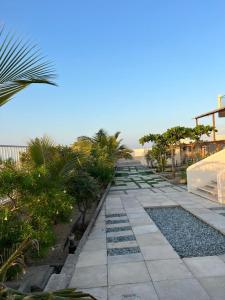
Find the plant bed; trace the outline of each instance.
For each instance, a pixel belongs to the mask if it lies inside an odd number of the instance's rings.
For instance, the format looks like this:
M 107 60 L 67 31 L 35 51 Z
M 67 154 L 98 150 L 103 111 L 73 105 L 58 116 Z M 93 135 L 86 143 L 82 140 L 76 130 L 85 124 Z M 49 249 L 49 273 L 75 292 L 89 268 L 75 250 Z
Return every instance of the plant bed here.
M 115 177 L 126 177 L 130 174 L 128 173 L 122 173 L 116 172 L 115 175 Z
M 156 224 L 167 239 L 180 257 L 194 257 L 205 256 L 220 255 L 225 254 L 225 236 L 221 233 L 206 223 L 202 221 L 181 207 L 177 206 L 177 207 L 148 208 L 145 209 L 151 218 Z

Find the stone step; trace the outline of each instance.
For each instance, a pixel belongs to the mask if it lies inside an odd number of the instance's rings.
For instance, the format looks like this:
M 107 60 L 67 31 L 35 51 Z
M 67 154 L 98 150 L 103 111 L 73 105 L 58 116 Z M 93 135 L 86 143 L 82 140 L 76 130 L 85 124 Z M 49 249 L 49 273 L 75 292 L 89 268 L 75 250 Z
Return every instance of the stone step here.
M 201 191 L 209 194 L 215 196 L 217 196 L 217 191 L 214 187 L 213 189 L 209 187 L 205 186 L 203 187 L 199 187 L 198 190 L 202 190 Z
M 211 184 L 215 186 L 217 186 L 217 181 L 213 180 L 211 180 Z
M 204 186 L 211 189 L 215 189 L 216 190 L 217 189 L 217 185 L 212 183 L 210 183 Z
M 205 191 L 198 188 L 199 189 L 196 189 L 193 193 L 205 198 L 209 200 L 218 202 L 217 195 L 209 194 L 211 193 L 205 192 Z
M 214 196 L 217 196 L 217 186 L 211 185 L 213 184 L 207 183 L 209 184 L 204 185 L 206 186 L 198 187 L 198 189 L 206 193 L 208 193 Z

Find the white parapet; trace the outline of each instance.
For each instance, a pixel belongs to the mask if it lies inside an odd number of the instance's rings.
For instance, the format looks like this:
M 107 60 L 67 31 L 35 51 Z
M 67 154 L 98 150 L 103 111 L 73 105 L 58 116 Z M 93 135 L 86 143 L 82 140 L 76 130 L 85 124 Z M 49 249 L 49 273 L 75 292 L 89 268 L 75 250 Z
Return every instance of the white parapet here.
M 217 180 L 218 196 L 218 202 L 222 204 L 225 204 L 225 167 L 224 170 L 220 171 L 217 176 Z
M 187 183 L 188 191 L 191 192 L 196 193 L 197 190 L 209 184 L 213 181 L 217 182 L 218 196 L 218 201 L 221 203 L 225 203 L 225 187 L 224 189 L 225 183 L 225 149 L 224 149 L 194 164 L 187 168 Z

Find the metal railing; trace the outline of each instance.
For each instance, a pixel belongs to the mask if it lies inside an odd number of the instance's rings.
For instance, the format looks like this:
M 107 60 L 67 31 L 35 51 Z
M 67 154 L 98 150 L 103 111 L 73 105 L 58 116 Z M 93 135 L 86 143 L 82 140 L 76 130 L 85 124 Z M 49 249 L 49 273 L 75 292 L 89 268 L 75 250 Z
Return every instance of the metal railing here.
M 13 159 L 16 162 L 18 162 L 20 157 L 20 153 L 26 152 L 27 150 L 27 146 L 13 145 L 0 145 L 0 160 L 4 161 L 9 159 Z

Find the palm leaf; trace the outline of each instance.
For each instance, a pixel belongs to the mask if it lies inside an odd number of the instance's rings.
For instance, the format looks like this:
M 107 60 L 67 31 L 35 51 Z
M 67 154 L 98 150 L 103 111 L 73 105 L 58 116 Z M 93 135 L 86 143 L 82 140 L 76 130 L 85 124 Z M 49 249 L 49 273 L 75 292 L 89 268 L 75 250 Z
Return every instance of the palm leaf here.
M 25 42 L 21 39 L 16 38 L 13 34 L 9 33 L 5 33 L 4 28 L 0 28 L 0 107 L 7 102 L 17 93 L 25 88 L 31 84 L 36 83 L 41 83 L 54 85 L 56 84 L 52 81 L 55 77 L 54 70 L 51 64 L 42 57 L 40 51 L 36 45 L 32 45 L 29 41 Z
M 9 288 L 5 287 L 2 283 L 2 285 L 0 285 L 0 299 L 5 300 L 9 299 L 16 300 L 46 300 L 64 300 L 75 299 L 80 300 L 78 299 L 86 300 L 90 300 L 92 299 L 97 300 L 96 298 L 87 293 L 79 292 L 78 290 L 77 292 L 75 288 L 71 288 L 50 292 L 26 293 L 20 292 L 16 290 Z
M 0 267 L 0 282 L 4 282 L 8 269 L 13 266 L 18 265 L 22 267 L 23 268 L 25 267 L 24 258 L 23 252 L 30 246 L 28 245 L 33 245 L 38 249 L 39 246 L 37 241 L 28 238 L 19 244 L 14 245 L 11 249 L 4 249 L 3 253 L 0 256 L 1 260 Z
M 53 140 L 51 140 L 51 138 L 45 135 L 43 137 L 39 138 L 31 139 L 28 144 L 28 153 L 29 153 L 31 158 L 32 158 L 33 163 L 37 166 L 46 165 L 46 162 L 52 158 L 52 151 L 55 145 Z

